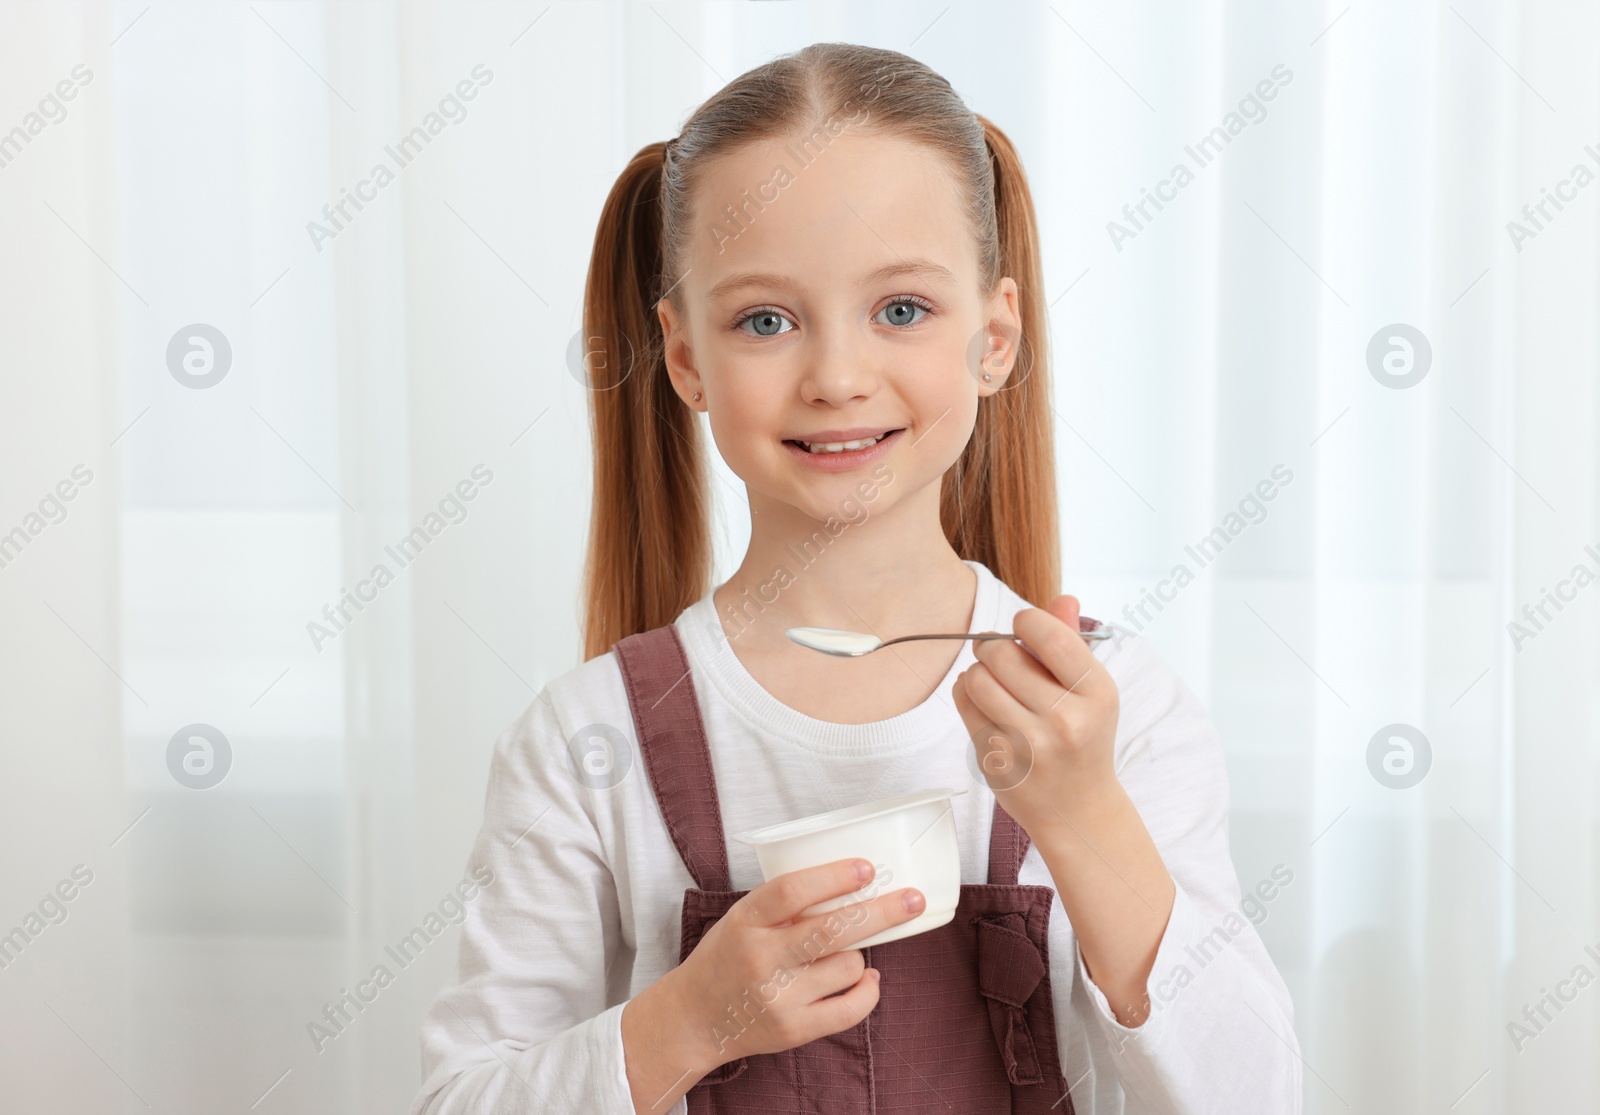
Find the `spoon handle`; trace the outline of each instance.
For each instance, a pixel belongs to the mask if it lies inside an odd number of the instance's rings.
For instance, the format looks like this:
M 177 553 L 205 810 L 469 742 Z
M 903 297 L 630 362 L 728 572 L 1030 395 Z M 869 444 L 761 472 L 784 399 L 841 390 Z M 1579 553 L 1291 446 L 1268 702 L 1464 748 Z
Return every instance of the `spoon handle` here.
M 958 634 L 926 634 L 903 636 L 882 642 L 878 649 L 907 641 L 933 639 L 985 640 L 1004 639 L 1014 639 L 1016 635 L 1008 633 L 985 633 L 979 634 L 962 633 Z M 1096 630 L 1079 632 L 1080 636 L 1088 642 L 1100 641 L 1112 637 L 1112 633 L 1107 627 Z

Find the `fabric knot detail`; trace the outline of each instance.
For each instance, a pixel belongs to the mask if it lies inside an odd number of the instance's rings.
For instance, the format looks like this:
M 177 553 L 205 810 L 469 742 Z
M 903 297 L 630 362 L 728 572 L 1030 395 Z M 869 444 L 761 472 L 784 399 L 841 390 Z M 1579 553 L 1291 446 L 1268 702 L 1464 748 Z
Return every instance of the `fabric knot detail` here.
M 1045 966 L 1037 948 L 1025 933 L 1025 922 L 1021 914 L 1010 913 L 980 920 L 977 925 L 979 953 L 979 988 L 985 996 L 1018 1008 L 1024 1007 L 1045 974 Z
M 988 1001 L 988 1011 L 995 1040 L 1004 1060 L 1009 1080 L 1015 1084 L 1036 1084 L 1043 1080 L 1038 1054 L 1028 1023 L 1026 1005 L 1045 975 L 1046 968 L 1038 949 L 1026 933 L 1026 920 L 1017 912 L 981 918 L 976 924 L 977 933 L 979 990 Z

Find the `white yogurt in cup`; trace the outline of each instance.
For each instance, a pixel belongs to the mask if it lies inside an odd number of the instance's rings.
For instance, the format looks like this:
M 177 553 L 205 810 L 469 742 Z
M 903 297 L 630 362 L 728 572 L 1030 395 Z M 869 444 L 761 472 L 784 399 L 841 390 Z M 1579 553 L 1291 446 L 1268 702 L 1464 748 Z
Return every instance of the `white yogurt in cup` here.
M 905 887 L 916 887 L 926 898 L 926 908 L 916 917 L 850 945 L 853 949 L 889 942 L 939 927 L 951 921 L 959 898 L 961 864 L 951 799 L 966 789 L 933 789 L 829 811 L 734 836 L 754 848 L 765 881 L 792 871 L 847 858 L 861 857 L 875 864 L 875 877 L 859 890 L 807 907 L 803 915 L 824 913 Z

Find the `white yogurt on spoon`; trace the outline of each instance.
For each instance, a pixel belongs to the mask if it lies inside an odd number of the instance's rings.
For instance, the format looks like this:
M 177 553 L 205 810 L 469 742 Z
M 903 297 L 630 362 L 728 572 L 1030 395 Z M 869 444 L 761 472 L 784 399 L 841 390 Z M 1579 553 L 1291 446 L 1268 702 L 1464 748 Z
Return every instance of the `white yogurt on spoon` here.
M 881 644 L 881 640 L 871 634 L 818 627 L 796 627 L 787 629 L 786 634 L 794 641 L 809 648 L 828 654 L 843 656 L 857 656 L 876 650 Z

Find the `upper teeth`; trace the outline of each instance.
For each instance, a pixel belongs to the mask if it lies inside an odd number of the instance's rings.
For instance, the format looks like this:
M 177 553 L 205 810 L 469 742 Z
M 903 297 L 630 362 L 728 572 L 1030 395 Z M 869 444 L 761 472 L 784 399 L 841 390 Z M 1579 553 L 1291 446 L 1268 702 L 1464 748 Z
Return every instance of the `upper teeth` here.
M 874 444 L 878 441 L 887 436 L 887 432 L 876 436 L 852 441 L 829 443 L 813 443 L 801 441 L 800 444 L 813 454 L 822 453 L 834 453 L 861 449 Z

